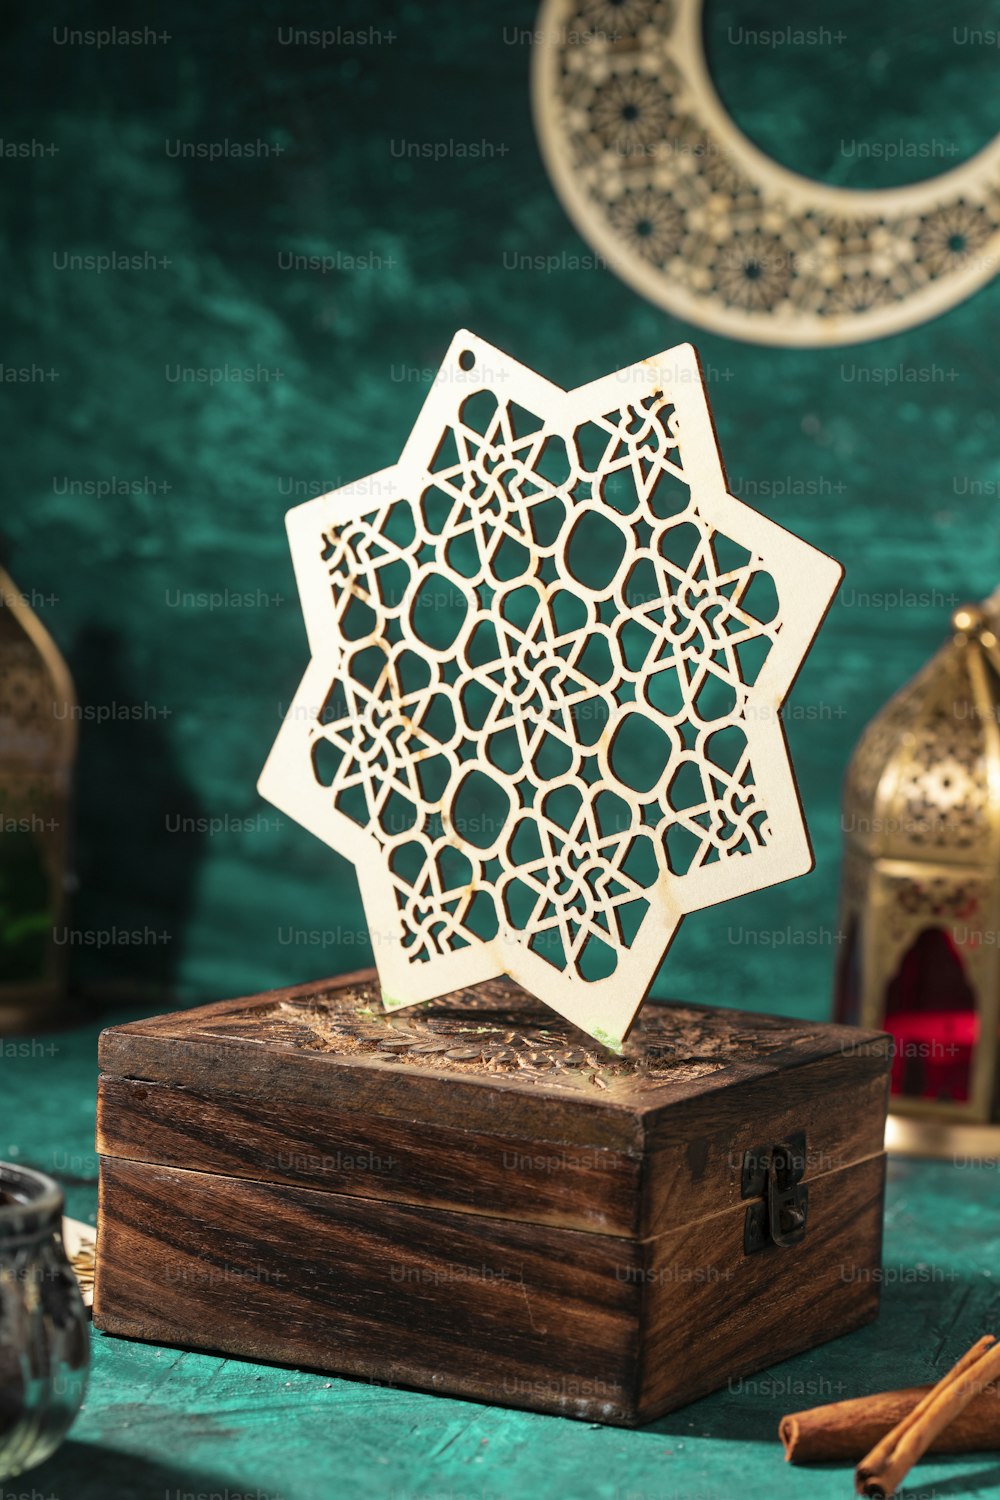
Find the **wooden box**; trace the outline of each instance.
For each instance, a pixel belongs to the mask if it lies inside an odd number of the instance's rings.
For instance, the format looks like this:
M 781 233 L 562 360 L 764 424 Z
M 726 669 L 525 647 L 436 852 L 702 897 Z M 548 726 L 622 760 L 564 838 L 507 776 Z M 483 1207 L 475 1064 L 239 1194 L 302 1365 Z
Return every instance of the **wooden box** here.
M 872 1032 L 692 1006 L 646 1005 L 619 1060 L 506 981 L 494 981 L 406 1012 L 383 1013 L 373 972 L 112 1027 L 101 1037 L 98 1133 L 101 1185 L 95 1324 L 108 1333 L 295 1365 L 609 1423 L 634 1425 L 872 1319 L 878 1307 L 888 1057 L 886 1037 Z

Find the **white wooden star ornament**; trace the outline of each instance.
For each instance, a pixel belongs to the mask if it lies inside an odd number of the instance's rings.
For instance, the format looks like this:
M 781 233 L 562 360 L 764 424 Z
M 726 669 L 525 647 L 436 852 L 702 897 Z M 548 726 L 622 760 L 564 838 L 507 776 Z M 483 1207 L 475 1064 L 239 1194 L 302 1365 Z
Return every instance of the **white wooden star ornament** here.
M 602 1043 L 619 1050 L 684 914 L 804 873 L 813 863 L 778 712 L 834 594 L 842 572 L 838 563 L 729 495 L 696 352 L 687 344 L 566 392 L 465 330 L 455 337 L 397 464 L 290 510 L 286 522 L 312 657 L 259 780 L 261 795 L 356 864 L 386 1007 L 408 1006 L 505 974 Z

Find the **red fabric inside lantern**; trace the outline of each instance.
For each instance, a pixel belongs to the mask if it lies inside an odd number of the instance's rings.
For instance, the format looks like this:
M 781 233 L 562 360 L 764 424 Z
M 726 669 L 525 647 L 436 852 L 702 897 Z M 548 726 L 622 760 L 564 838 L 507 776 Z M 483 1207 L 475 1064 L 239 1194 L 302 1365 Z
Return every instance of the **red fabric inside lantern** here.
M 962 957 L 949 934 L 937 927 L 924 929 L 904 955 L 896 974 L 887 989 L 884 1027 L 894 1038 L 894 1055 L 891 1078 L 891 1092 L 911 1098 L 949 1102 L 967 1102 L 969 1098 L 974 1049 L 977 1043 L 979 1022 L 974 993 L 966 977 Z

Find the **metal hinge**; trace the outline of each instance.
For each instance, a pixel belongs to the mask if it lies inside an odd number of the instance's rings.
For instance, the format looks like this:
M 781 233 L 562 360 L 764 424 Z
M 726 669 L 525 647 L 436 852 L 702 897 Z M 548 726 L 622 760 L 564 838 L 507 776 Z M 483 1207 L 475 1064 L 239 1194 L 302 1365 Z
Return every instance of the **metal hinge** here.
M 761 1199 L 748 1205 L 745 1222 L 744 1247 L 747 1254 L 775 1245 L 786 1248 L 800 1243 L 805 1236 L 808 1207 L 808 1187 L 802 1184 L 806 1161 L 806 1138 L 804 1132 L 798 1132 L 782 1142 L 749 1150 L 745 1153 L 742 1174 L 741 1197 Z

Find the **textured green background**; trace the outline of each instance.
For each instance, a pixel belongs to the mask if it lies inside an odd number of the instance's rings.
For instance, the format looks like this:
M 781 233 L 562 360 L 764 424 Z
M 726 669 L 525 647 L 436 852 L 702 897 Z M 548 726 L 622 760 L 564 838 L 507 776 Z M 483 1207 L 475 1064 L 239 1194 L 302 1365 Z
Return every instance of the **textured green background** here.
M 58 371 L 58 379 L 4 384 L 3 520 L 13 571 L 65 650 L 89 712 L 133 706 L 136 720 L 82 726 L 76 927 L 90 932 L 148 926 L 167 940 L 74 954 L 78 984 L 207 999 L 336 972 L 368 959 L 353 873 L 344 861 L 257 801 L 254 781 L 307 655 L 281 520 L 289 504 L 394 461 L 454 328 L 465 324 L 561 384 L 579 383 L 690 337 L 702 352 L 733 490 L 847 564 L 846 586 L 798 682 L 787 726 L 818 862 L 813 876 L 688 921 L 653 992 L 816 1016 L 827 1010 L 835 945 L 840 776 L 863 723 L 940 642 L 952 602 L 997 584 L 997 283 L 931 324 L 875 344 L 801 353 L 736 344 L 668 318 L 603 271 L 509 272 L 503 256 L 585 253 L 547 184 L 526 102 L 533 5 L 467 0 L 425 6 L 227 4 L 176 4 L 149 20 L 171 40 L 138 49 L 56 45 L 52 29 L 118 21 L 95 6 L 11 4 L 3 15 L 5 138 L 58 147 L 38 160 L 4 160 L 2 363 Z M 616 1499 L 729 1496 L 748 1465 L 747 1494 L 846 1493 L 846 1480 L 786 1473 L 770 1440 L 776 1415 L 797 1400 L 726 1394 L 632 1437 L 405 1395 L 187 1357 L 166 1381 L 170 1355 L 101 1342 L 95 1387 L 77 1442 L 147 1452 L 149 1473 L 119 1457 L 92 1488 L 75 1479 L 81 1449 L 58 1460 L 50 1486 L 62 1495 L 156 1494 L 199 1475 L 250 1478 L 296 1498 L 325 1493 L 319 1474 L 337 1473 L 348 1492 L 522 1496 L 565 1463 L 566 1493 Z M 923 141 L 945 167 L 967 157 L 997 130 L 997 48 L 957 44 L 954 29 L 1000 26 L 997 5 L 843 1 L 804 18 L 780 4 L 709 5 L 708 47 L 720 92 L 748 133 L 787 164 L 845 186 L 883 186 L 921 176 L 927 162 L 861 160 L 844 142 Z M 798 1363 L 811 1379 L 844 1378 L 854 1390 L 926 1376 L 982 1329 L 996 1177 L 903 1167 L 894 1193 L 889 1246 L 899 1265 L 946 1264 L 953 1279 L 892 1292 L 899 1319 Z M 60 1175 L 92 1181 L 92 1042 L 86 1033 L 52 1059 L 4 1060 L 0 1138 L 43 1166 L 65 1151 L 79 1163 Z M 279 25 L 391 28 L 393 43 L 323 48 L 280 46 Z M 843 31 L 834 46 L 763 49 L 733 44 L 733 33 L 790 21 Z M 264 141 L 281 155 L 213 163 L 172 158 L 167 142 Z M 491 142 L 496 154 L 482 162 L 398 160 L 401 142 Z M 63 254 L 166 256 L 169 266 L 107 274 L 57 269 Z M 363 267 L 323 275 L 280 270 L 283 252 L 361 257 Z M 267 369 L 268 381 L 208 384 L 169 379 L 176 367 Z M 176 598 L 221 589 L 265 596 L 257 607 L 199 608 Z M 281 941 L 288 927 L 340 934 L 324 949 Z M 229 819 L 223 833 L 171 833 L 179 817 Z M 938 1493 L 972 1493 L 956 1475 L 987 1470 L 984 1459 L 948 1474 Z M 78 488 L 116 481 L 139 489 L 99 498 Z M 937 1226 L 954 1213 L 970 1233 L 964 1247 Z M 77 1211 L 92 1210 L 92 1189 L 79 1185 Z
M 272 6 L 175 9 L 162 23 L 173 39 L 140 49 L 55 46 L 52 26 L 88 24 L 88 7 L 12 8 L 5 17 L 9 137 L 55 143 L 55 156 L 6 163 L 4 363 L 58 369 L 58 381 L 7 386 L 4 525 L 19 586 L 58 599 L 40 611 L 70 658 L 86 708 L 136 706 L 139 720 L 82 726 L 77 925 L 91 931 L 149 925 L 169 941 L 77 953 L 78 974 L 175 982 L 192 998 L 317 976 L 368 957 L 353 875 L 344 861 L 257 801 L 255 779 L 307 656 L 281 518 L 290 503 L 394 461 L 454 328 L 465 324 L 562 384 L 587 380 L 683 339 L 695 338 L 709 371 L 717 424 L 734 490 L 846 563 L 847 585 L 799 681 L 788 726 L 818 861 L 814 876 L 690 920 L 655 991 L 813 1013 L 827 1004 L 836 900 L 839 778 L 861 725 L 941 639 L 951 597 L 981 594 L 997 582 L 995 358 L 997 284 L 932 324 L 875 344 L 802 352 L 757 348 L 699 332 L 649 306 L 605 271 L 509 272 L 503 254 L 583 254 L 540 164 L 527 104 L 529 46 L 508 40 L 533 27 L 533 6 L 400 6 L 391 45 L 323 48 L 281 46 L 277 28 L 303 19 Z M 783 7 L 742 4 L 709 8 L 710 52 L 721 92 L 752 136 L 794 166 L 852 186 L 914 176 L 913 160 L 888 164 L 843 154 L 845 140 L 940 142 L 960 161 L 996 128 L 996 50 L 952 44 L 952 26 L 997 23 L 995 6 L 924 7 L 920 29 L 901 0 L 877 19 L 859 2 L 827 8 L 846 40 L 831 47 L 751 49 L 728 38 L 783 18 Z M 190 161 L 167 155 L 167 143 L 227 141 L 283 147 L 266 160 Z M 169 267 L 104 274 L 55 268 L 65 253 L 165 255 Z M 499 153 L 481 162 L 400 160 L 402 142 L 489 142 Z M 374 268 L 321 274 L 279 270 L 283 252 L 367 257 Z M 267 382 L 203 384 L 168 379 L 177 369 L 230 365 L 281 373 Z M 222 588 L 282 602 L 205 611 L 176 600 Z M 229 819 L 221 834 L 170 832 L 185 815 Z M 330 11 L 339 26 L 377 24 L 379 14 L 358 3 Z M 115 479 L 145 486 L 139 495 L 58 493 Z M 278 939 L 289 925 L 330 934 L 326 950 Z M 814 938 L 773 962 L 773 944 L 792 926 Z M 926 601 L 881 607 L 865 598 L 903 592 Z M 906 369 L 916 379 L 888 385 L 885 372 Z

